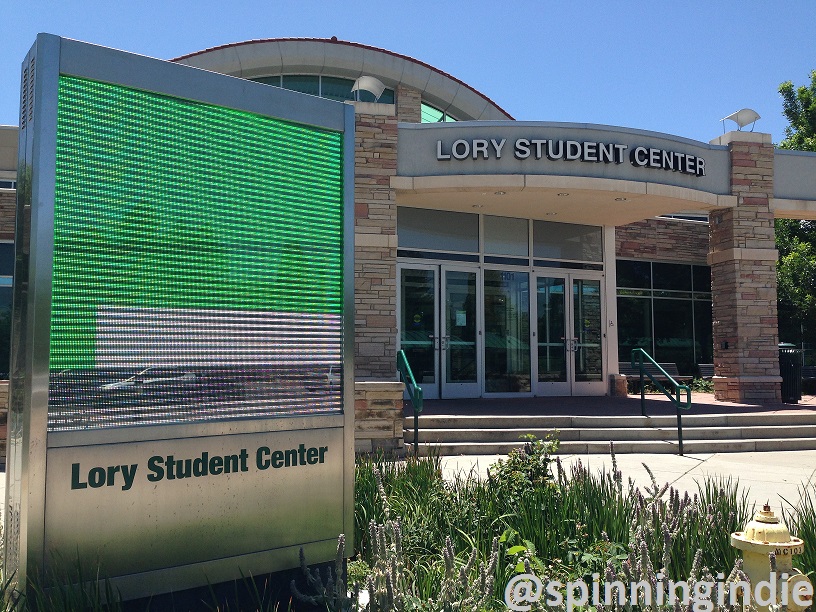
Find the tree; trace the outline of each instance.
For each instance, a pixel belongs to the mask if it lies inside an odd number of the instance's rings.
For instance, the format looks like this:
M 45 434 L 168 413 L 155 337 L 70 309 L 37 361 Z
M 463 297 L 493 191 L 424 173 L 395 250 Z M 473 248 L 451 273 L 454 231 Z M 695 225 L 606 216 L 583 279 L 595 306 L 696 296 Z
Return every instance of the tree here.
M 816 343 L 816 222 L 785 219 L 777 219 L 776 224 L 776 240 L 779 256 L 777 267 L 780 340 L 797 343 L 804 342 Z M 789 123 L 785 130 L 785 139 L 777 146 L 784 149 L 816 151 L 816 69 L 810 73 L 811 85 L 795 88 L 791 81 L 783 82 L 778 89 L 783 101 L 783 113 Z
M 810 72 L 811 82 L 809 86 L 801 86 L 795 89 L 792 81 L 786 81 L 780 85 L 779 90 L 783 100 L 783 113 L 790 124 L 785 130 L 785 139 L 778 145 L 780 148 L 807 151 L 816 151 L 816 69 Z

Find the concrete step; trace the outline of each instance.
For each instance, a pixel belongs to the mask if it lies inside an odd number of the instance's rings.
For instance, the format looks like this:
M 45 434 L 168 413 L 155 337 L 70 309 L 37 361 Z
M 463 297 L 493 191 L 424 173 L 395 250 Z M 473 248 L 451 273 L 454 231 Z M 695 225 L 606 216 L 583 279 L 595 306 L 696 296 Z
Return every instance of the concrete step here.
M 677 415 L 639 416 L 612 416 L 608 415 L 588 416 L 553 415 L 510 415 L 494 416 L 442 415 L 421 415 L 419 419 L 420 430 L 433 429 L 538 429 L 547 430 L 555 429 L 564 430 L 572 428 L 587 429 L 602 427 L 624 428 L 643 427 L 676 427 Z M 681 414 L 684 427 L 744 427 L 768 425 L 781 426 L 816 425 L 816 411 L 806 410 L 785 410 L 767 412 L 722 414 L 696 414 L 686 411 Z M 413 424 L 413 417 L 406 417 L 405 424 L 409 429 Z
M 684 440 L 684 455 L 705 453 L 726 452 L 741 452 L 799 450 L 816 450 L 816 438 L 770 438 L 757 440 L 738 439 L 714 440 Z M 426 455 L 432 452 L 447 456 L 466 455 L 505 455 L 512 449 L 522 446 L 523 442 L 512 443 L 508 442 L 448 442 L 439 444 L 420 443 L 420 455 Z M 616 441 L 614 445 L 616 453 L 654 453 L 679 454 L 677 442 L 661 441 Z M 567 441 L 560 443 L 557 455 L 577 454 L 604 454 L 610 451 L 609 442 L 595 441 Z M 405 444 L 409 449 L 413 445 Z
M 613 441 L 617 442 L 632 441 L 675 441 L 677 437 L 676 423 L 669 427 L 604 427 L 557 429 L 506 428 L 486 429 L 481 428 L 433 429 L 424 429 L 420 423 L 419 443 L 479 442 L 514 443 L 523 443 L 522 436 L 531 435 L 543 440 L 552 433 L 562 442 L 575 441 Z M 816 438 L 816 425 L 761 425 L 741 427 L 699 427 L 687 426 L 684 419 L 683 430 L 684 440 L 774 439 L 795 438 Z M 413 427 L 405 428 L 404 438 L 408 442 L 413 442 Z

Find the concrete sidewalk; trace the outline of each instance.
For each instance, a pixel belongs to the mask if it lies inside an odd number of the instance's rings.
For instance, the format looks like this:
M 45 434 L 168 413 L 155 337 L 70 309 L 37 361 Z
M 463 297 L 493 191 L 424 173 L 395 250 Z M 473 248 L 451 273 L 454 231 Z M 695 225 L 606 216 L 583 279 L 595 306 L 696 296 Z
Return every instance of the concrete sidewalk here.
M 742 487 L 748 491 L 748 499 L 759 507 L 767 501 L 778 514 L 783 506 L 788 509 L 800 501 L 803 486 L 810 487 L 812 496 L 816 497 L 816 450 L 794 451 L 695 454 L 683 456 L 663 454 L 617 454 L 616 460 L 625 482 L 631 478 L 640 489 L 652 484 L 643 463 L 651 469 L 659 485 L 667 483 L 676 488 L 693 493 L 697 491 L 697 482 L 708 476 L 736 479 Z M 444 477 L 449 478 L 458 473 L 472 473 L 484 478 L 489 466 L 500 459 L 505 459 L 505 455 L 442 457 Z M 558 454 L 566 470 L 579 461 L 593 471 L 611 470 L 611 454 Z M 6 473 L 0 473 L 0 514 L 5 503 Z
M 676 488 L 694 494 L 698 489 L 697 484 L 707 476 L 736 479 L 748 493 L 748 499 L 759 507 L 767 501 L 775 512 L 800 502 L 803 486 L 810 487 L 812 496 L 816 499 L 816 450 L 792 451 L 694 454 L 682 456 L 663 454 L 617 454 L 616 461 L 625 483 L 630 477 L 640 489 L 651 485 L 651 480 L 643 464 L 651 469 L 659 485 L 667 483 Z M 498 455 L 443 457 L 442 462 L 444 476 L 450 477 L 457 472 L 474 473 L 483 477 L 489 465 L 505 457 Z M 579 461 L 592 470 L 611 470 L 611 454 L 566 454 L 558 455 L 565 469 Z

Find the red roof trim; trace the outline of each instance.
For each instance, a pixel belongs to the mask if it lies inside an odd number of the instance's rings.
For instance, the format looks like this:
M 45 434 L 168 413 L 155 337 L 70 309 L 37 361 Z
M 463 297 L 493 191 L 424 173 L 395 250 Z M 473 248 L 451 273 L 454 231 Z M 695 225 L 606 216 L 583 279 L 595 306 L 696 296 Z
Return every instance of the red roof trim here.
M 485 100 L 503 113 L 510 119 L 515 119 L 490 98 L 459 79 L 426 63 L 411 57 L 384 49 L 368 45 L 346 41 L 342 41 L 335 38 L 328 39 L 324 38 L 303 38 L 292 37 L 286 38 L 254 39 L 236 43 L 231 43 L 209 48 L 174 58 L 170 61 L 178 61 L 213 51 L 257 43 L 304 41 L 346 45 L 379 52 L 403 59 L 425 67 L 467 88 Z

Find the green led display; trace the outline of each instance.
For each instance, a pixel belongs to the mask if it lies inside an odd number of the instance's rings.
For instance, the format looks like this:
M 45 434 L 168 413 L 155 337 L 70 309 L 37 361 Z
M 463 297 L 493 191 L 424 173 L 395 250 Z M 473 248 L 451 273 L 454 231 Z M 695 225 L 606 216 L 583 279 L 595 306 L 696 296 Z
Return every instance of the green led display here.
M 245 112 L 62 75 L 59 83 L 50 370 L 99 368 L 99 345 L 116 346 L 119 339 L 107 337 L 99 313 L 122 312 L 148 317 L 154 312 L 171 321 L 167 313 L 179 312 L 178 319 L 234 312 L 281 313 L 295 318 L 326 317 L 338 322 L 342 307 L 343 134 Z

